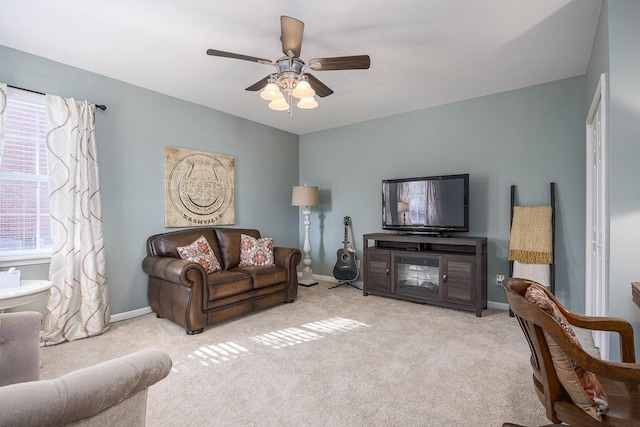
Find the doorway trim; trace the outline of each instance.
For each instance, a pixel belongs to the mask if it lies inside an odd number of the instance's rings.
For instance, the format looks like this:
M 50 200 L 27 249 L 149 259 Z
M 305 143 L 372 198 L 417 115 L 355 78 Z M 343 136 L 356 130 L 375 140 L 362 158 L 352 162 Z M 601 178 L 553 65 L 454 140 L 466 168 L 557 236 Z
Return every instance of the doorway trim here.
M 608 162 L 609 154 L 608 131 L 608 98 L 606 82 L 606 74 L 602 72 L 586 119 L 586 203 L 585 246 L 585 314 L 589 316 L 608 316 L 609 284 L 609 181 Z M 600 349 L 600 354 L 603 359 L 608 360 L 609 354 L 609 337 L 605 331 L 593 331 L 594 344 Z

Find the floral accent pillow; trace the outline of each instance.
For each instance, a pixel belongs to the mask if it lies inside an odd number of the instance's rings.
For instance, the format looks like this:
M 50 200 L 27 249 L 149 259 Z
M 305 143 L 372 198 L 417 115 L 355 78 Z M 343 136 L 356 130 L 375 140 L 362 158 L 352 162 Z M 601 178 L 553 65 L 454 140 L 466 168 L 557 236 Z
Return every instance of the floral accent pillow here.
M 601 421 L 603 414 L 608 410 L 608 399 L 598 379 L 594 373 L 574 364 L 564 352 L 545 331 L 545 336 L 548 344 L 554 366 L 559 380 L 575 404 L 594 418 Z M 554 302 L 547 296 L 544 286 L 533 282 L 528 288 L 524 297 L 530 302 L 536 305 L 549 314 L 554 318 L 576 345 L 582 347 L 571 325 Z
M 241 253 L 239 266 L 271 266 L 275 265 L 274 258 L 273 247 L 274 243 L 272 238 L 263 238 L 257 239 L 241 233 Z
M 201 236 L 188 246 L 178 247 L 176 248 L 181 258 L 188 261 L 196 262 L 203 266 L 207 273 L 211 273 L 222 269 L 220 264 L 208 242 L 204 236 Z

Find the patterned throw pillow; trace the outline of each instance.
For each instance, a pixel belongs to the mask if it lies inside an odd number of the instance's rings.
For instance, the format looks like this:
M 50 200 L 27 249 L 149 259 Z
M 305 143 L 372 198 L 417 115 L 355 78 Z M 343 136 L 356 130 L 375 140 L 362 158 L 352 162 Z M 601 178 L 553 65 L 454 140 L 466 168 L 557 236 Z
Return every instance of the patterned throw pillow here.
M 203 266 L 207 273 L 211 273 L 222 269 L 220 264 L 208 242 L 203 235 L 188 246 L 178 247 L 176 248 L 181 258 L 188 261 L 196 262 Z
M 275 266 L 273 248 L 273 238 L 263 238 L 257 239 L 241 233 L 241 253 L 239 266 Z
M 547 341 L 555 369 L 559 380 L 571 398 L 574 403 L 595 419 L 601 421 L 603 415 L 608 408 L 608 399 L 599 381 L 594 373 L 574 364 L 564 352 L 545 331 L 545 337 Z M 524 297 L 530 302 L 536 305 L 553 317 L 577 346 L 582 347 L 571 325 L 553 301 L 547 295 L 543 286 L 537 283 L 532 283 L 528 288 Z

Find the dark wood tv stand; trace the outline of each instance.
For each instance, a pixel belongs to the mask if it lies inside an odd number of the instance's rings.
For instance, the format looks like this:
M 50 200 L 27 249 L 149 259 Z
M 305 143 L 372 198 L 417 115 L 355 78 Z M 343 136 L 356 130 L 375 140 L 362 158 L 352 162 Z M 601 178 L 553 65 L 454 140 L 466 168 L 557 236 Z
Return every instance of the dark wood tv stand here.
M 483 309 L 487 307 L 487 239 L 483 237 L 442 237 L 414 234 L 372 233 L 363 235 L 364 262 L 363 273 L 363 296 L 371 294 L 471 311 L 475 311 L 476 316 L 481 317 Z

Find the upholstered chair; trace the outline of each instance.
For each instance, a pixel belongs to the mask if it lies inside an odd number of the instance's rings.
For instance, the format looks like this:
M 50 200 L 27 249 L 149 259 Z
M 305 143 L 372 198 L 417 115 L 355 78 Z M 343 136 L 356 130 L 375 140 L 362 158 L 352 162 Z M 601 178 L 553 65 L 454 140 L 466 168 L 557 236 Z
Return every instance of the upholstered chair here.
M 39 337 L 41 314 L 32 312 L 0 313 L 0 426 L 56 426 L 69 424 L 87 426 L 145 426 L 147 392 L 149 387 L 167 376 L 171 370 L 172 362 L 168 354 L 161 349 L 146 349 L 98 364 L 71 372 L 50 380 L 39 380 Z

